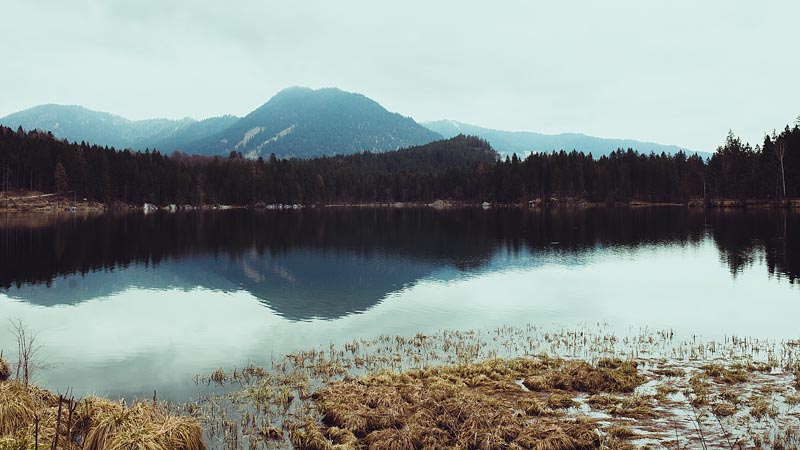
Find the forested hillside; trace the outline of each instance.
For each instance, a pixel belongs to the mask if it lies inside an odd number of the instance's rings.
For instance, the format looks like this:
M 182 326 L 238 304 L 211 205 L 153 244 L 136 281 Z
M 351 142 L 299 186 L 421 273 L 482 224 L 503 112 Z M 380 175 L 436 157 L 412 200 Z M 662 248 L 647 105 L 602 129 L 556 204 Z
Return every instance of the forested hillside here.
M 501 159 L 485 140 L 461 135 L 429 144 L 385 153 L 364 153 L 304 160 L 271 158 L 246 159 L 237 151 L 226 157 L 188 156 L 179 152 L 167 157 L 158 152 L 133 152 L 57 140 L 48 132 L 0 129 L 0 188 L 66 192 L 104 202 L 175 204 L 224 204 L 247 205 L 256 203 L 427 202 L 439 199 L 473 202 L 519 203 L 537 199 L 571 198 L 597 202 L 642 200 L 652 202 L 686 202 L 692 199 L 777 199 L 800 196 L 800 128 L 796 126 L 765 138 L 763 145 L 754 148 L 730 134 L 709 160 L 684 154 L 641 154 L 628 148 L 597 159 L 579 152 L 559 152 Z

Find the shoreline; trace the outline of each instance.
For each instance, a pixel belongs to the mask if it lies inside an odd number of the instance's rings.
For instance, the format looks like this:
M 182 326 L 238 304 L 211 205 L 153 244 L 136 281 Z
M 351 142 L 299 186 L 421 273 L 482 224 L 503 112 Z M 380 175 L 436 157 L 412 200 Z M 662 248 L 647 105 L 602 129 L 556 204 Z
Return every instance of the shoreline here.
M 700 199 L 691 200 L 685 203 L 665 202 L 652 202 L 637 200 L 625 202 L 593 202 L 580 199 L 552 199 L 546 202 L 539 199 L 529 201 L 525 203 L 499 203 L 439 200 L 431 202 L 366 202 L 315 204 L 266 204 L 262 202 L 251 205 L 234 205 L 206 204 L 197 206 L 193 205 L 156 205 L 147 203 L 138 205 L 115 202 L 109 204 L 81 199 L 69 198 L 68 194 L 43 193 L 32 191 L 8 191 L 0 193 L 0 213 L 93 213 L 108 213 L 141 211 L 148 213 L 159 211 L 171 212 L 246 209 L 254 211 L 275 210 L 294 210 L 312 208 L 374 208 L 379 209 L 432 208 L 438 210 L 470 208 L 497 209 L 511 208 L 522 209 L 549 209 L 572 208 L 576 209 L 605 208 L 680 207 L 696 209 L 732 209 L 736 210 L 757 209 L 771 209 L 800 210 L 800 199 L 772 200 L 743 200 L 715 199 L 704 201 Z

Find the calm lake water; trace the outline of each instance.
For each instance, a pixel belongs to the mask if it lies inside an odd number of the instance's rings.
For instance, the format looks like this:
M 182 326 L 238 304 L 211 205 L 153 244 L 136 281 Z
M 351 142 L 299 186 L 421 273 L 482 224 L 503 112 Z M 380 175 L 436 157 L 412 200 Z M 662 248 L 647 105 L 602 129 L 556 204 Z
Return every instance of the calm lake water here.
M 83 216 L 0 216 L 0 319 L 21 320 L 37 334 L 41 359 L 52 366 L 37 373 L 36 382 L 48 388 L 116 396 L 153 395 L 182 399 L 197 391 L 191 378 L 219 367 L 241 367 L 249 361 L 261 363 L 295 350 L 387 334 L 413 335 L 447 329 L 484 329 L 507 325 L 575 326 L 606 322 L 611 330 L 670 329 L 679 335 L 716 339 L 731 335 L 784 339 L 800 338 L 800 289 L 796 285 L 800 272 L 800 216 L 781 211 L 731 212 L 662 208 L 531 211 L 520 210 L 324 209 L 267 212 L 227 211 L 199 213 Z M 6 323 L 0 326 L 0 349 L 12 358 L 17 345 Z

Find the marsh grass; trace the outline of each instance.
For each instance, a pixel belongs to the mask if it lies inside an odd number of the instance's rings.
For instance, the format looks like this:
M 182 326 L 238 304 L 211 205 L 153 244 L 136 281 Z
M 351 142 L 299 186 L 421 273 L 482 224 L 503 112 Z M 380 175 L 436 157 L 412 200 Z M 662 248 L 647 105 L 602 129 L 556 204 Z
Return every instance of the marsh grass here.
M 727 417 L 732 415 L 736 413 L 738 409 L 734 404 L 723 402 L 714 403 L 711 407 L 711 410 L 714 415 L 720 417 Z
M 210 448 L 223 450 L 289 448 L 336 450 L 461 448 L 466 449 L 628 449 L 666 443 L 666 448 L 796 448 L 800 417 L 794 412 L 800 344 L 730 337 L 721 342 L 678 341 L 670 330 L 649 330 L 622 336 L 589 326 L 572 329 L 545 330 L 532 325 L 480 331 L 444 331 L 429 335 L 385 336 L 304 350 L 270 360 L 266 365 L 221 369 L 195 379 L 201 397 L 194 402 L 172 408 L 136 403 L 132 408 L 94 398 L 103 406 L 93 413 L 75 413 L 58 446 L 71 450 L 95 441 L 95 449 L 107 448 L 114 435 L 134 449 L 132 440 L 156 447 L 162 439 L 192 439 L 197 430 L 178 420 L 167 424 L 162 417 L 194 417 L 203 430 L 203 439 Z M 32 448 L 28 419 L 5 426 L 14 433 L 0 435 L 0 449 Z M 161 423 L 171 438 L 154 438 L 152 426 L 126 426 L 139 421 Z M 21 409 L 13 417 L 25 417 L 25 400 L 1 407 Z M 41 435 L 44 443 L 54 435 L 55 421 L 42 416 L 52 424 Z M 97 430 L 87 442 L 88 431 Z
M 730 384 L 742 383 L 748 381 L 749 377 L 748 373 L 739 366 L 738 365 L 731 368 L 726 368 L 718 364 L 710 364 L 702 366 L 702 370 L 710 377 L 714 379 L 714 381 Z
M 761 420 L 767 417 L 774 418 L 780 413 L 777 408 L 770 399 L 764 396 L 753 396 L 748 402 L 750 409 L 749 414 L 755 418 Z
M 788 414 L 800 346 L 734 337 L 718 342 L 676 341 L 669 330 L 622 336 L 585 329 L 549 331 L 530 326 L 523 328 L 505 327 L 484 331 L 444 331 L 433 335 L 385 336 L 296 352 L 263 368 L 248 367 L 227 372 L 227 384 L 236 386 L 233 393 L 208 396 L 199 406 L 209 444 L 218 449 L 258 448 L 351 449 L 520 448 L 647 448 L 659 442 L 672 441 L 667 448 L 745 448 L 769 437 L 767 448 L 791 448 L 797 441 L 775 438 L 800 425 L 797 415 Z M 774 414 L 758 419 L 751 415 L 752 403 L 741 399 L 759 394 L 768 385 Z M 282 431 L 265 439 L 264 427 Z M 633 436 L 618 433 L 617 427 L 629 427 Z M 579 429 L 592 431 L 593 437 L 574 433 Z
M 543 373 L 525 378 L 523 384 L 532 391 L 562 390 L 591 393 L 604 392 L 614 392 L 629 393 L 647 380 L 637 370 L 637 363 L 633 361 L 623 361 L 619 359 L 602 358 L 595 367 L 584 361 L 569 361 L 557 360 Z
M 4 359 L 0 353 L 0 382 L 7 381 L 10 377 L 12 372 L 10 364 Z
M 165 413 L 151 403 L 137 403 L 131 407 L 93 397 L 76 402 L 58 397 L 47 391 L 16 381 L 0 383 L 0 448 L 30 448 L 37 442 L 41 449 L 55 447 L 54 441 L 58 441 L 58 448 L 70 450 L 76 449 L 91 450 L 115 449 L 180 450 L 202 450 L 206 448 L 202 439 L 202 429 L 194 418 Z

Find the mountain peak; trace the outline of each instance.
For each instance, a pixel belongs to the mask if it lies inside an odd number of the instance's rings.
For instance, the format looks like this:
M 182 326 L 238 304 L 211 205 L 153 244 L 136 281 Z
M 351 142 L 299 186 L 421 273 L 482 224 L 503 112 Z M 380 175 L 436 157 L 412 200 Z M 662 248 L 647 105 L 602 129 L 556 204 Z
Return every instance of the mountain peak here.
M 375 101 L 361 94 L 348 92 L 335 88 L 314 89 L 296 86 L 281 90 L 264 104 L 243 118 L 229 129 L 208 138 L 191 143 L 186 149 L 191 152 L 215 155 L 225 155 L 234 150 L 252 158 L 263 157 L 273 153 L 281 157 L 309 157 L 370 151 L 385 151 L 427 143 L 440 139 L 440 135 L 423 127 L 411 119 L 388 111 Z

